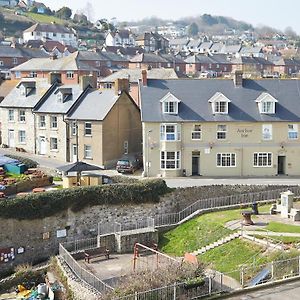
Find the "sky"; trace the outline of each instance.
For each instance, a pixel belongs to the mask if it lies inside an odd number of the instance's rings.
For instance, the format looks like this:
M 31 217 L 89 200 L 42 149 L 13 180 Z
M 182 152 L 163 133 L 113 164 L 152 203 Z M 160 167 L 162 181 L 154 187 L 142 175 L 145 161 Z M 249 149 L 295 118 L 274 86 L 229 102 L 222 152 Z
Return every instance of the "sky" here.
M 166 19 L 180 19 L 181 17 L 201 15 L 205 13 L 213 15 L 220 15 L 229 17 L 250 23 L 255 26 L 262 25 L 266 25 L 283 30 L 290 25 L 296 32 L 300 34 L 300 24 L 299 20 L 300 0 L 252 0 L 248 1 L 234 0 L 176 0 L 112 0 L 108 1 L 100 0 L 50 0 L 52 1 L 43 0 L 45 4 L 53 9 L 57 9 L 63 6 L 68 6 L 75 12 L 86 7 L 87 1 L 91 4 L 95 20 L 103 18 L 109 19 L 116 17 L 118 21 L 124 21 L 139 20 L 146 17 L 154 16 Z

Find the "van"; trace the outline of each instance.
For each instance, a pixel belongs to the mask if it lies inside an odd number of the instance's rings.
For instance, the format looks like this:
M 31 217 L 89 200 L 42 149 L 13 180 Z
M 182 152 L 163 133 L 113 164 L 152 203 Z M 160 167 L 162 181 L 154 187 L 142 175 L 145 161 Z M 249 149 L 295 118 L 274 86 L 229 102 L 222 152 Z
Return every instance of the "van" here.
M 119 173 L 130 173 L 132 174 L 141 167 L 141 161 L 138 157 L 137 155 L 127 155 L 125 156 L 124 156 L 120 159 L 117 162 L 116 169 L 118 172 Z

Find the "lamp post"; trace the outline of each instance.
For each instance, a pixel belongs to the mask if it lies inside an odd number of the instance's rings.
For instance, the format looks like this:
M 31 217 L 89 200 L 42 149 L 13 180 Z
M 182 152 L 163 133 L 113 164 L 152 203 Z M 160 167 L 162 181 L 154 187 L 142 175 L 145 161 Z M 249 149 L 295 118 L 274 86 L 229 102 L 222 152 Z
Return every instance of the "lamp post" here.
M 150 144 L 149 141 L 150 136 L 149 136 L 152 131 L 151 129 L 147 131 L 147 145 L 146 143 L 147 151 L 147 177 L 149 177 L 149 170 L 150 166 L 149 157 L 149 147 L 150 149 L 149 144 Z

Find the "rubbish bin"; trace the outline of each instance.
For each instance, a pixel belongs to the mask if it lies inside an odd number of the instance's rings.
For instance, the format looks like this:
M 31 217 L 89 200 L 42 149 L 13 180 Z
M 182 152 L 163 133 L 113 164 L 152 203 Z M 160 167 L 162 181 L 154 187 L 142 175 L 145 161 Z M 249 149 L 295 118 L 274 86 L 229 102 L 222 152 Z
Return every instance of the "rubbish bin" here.
M 258 209 L 258 203 L 257 202 L 253 202 L 252 205 L 252 210 L 254 215 L 258 215 L 259 214 Z

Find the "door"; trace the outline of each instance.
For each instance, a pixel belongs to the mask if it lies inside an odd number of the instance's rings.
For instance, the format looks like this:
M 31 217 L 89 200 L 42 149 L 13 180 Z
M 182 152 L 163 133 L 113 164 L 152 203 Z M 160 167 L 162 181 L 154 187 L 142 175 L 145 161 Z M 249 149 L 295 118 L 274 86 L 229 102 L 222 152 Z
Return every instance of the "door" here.
M 282 175 L 285 174 L 285 165 L 286 157 L 284 156 L 278 156 L 278 165 L 277 163 L 278 169 L 278 175 Z
M 15 147 L 15 143 L 14 130 L 8 130 L 8 146 L 11 148 Z
M 76 144 L 72 144 L 72 161 L 75 162 L 77 161 L 77 145 Z
M 198 156 L 192 156 L 192 175 L 200 175 L 199 168 L 200 157 Z
M 40 136 L 39 141 L 39 154 L 44 155 L 46 154 L 46 140 L 45 136 Z

